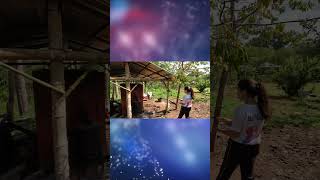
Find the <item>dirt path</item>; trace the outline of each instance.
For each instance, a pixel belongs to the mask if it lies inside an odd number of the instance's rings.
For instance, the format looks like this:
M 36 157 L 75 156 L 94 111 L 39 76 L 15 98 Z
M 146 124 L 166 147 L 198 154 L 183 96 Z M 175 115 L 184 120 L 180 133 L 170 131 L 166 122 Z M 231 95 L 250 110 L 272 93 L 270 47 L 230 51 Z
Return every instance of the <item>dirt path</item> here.
M 261 180 L 320 180 L 320 128 L 307 128 L 287 126 L 283 128 L 274 128 L 270 130 L 265 130 L 264 132 L 260 154 L 257 159 L 255 171 L 256 179 Z M 213 177 L 216 177 L 222 162 L 223 155 L 226 147 L 227 139 L 224 135 L 218 134 L 215 158 L 213 164 Z M 231 180 L 240 180 L 239 167 L 234 173 Z
M 144 102 L 144 110 L 147 112 L 156 112 L 160 111 L 160 113 L 154 113 L 150 116 L 153 118 L 157 117 L 158 118 L 177 118 L 179 114 L 180 110 L 180 108 L 179 106 L 177 110 L 174 110 L 175 106 L 174 104 L 170 104 L 170 112 L 165 115 L 164 116 L 162 111 L 165 109 L 165 104 L 164 102 L 160 103 L 152 101 L 153 100 L 149 100 Z M 199 102 L 194 102 L 190 114 L 190 118 L 209 118 L 210 116 L 210 110 L 209 103 Z

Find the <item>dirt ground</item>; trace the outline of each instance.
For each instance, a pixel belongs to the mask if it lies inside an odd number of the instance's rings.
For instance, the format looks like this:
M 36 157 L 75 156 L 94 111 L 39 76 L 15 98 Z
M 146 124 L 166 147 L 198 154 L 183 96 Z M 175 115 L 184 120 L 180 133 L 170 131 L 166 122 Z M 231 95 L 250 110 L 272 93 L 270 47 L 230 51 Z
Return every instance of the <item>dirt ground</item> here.
M 164 115 L 163 111 L 164 113 L 166 103 L 164 102 L 156 102 L 153 100 L 146 100 L 148 101 L 144 101 L 144 105 L 145 117 L 154 118 L 177 118 L 179 114 L 180 110 L 180 106 L 179 105 L 177 110 L 175 110 L 175 104 L 171 103 L 170 104 L 170 109 L 169 107 L 170 112 Z M 201 102 L 194 102 L 190 114 L 190 118 L 209 118 L 210 116 L 209 103 Z
M 282 128 L 271 128 L 264 131 L 260 153 L 256 161 L 255 174 L 256 179 L 261 180 L 320 180 L 320 128 L 310 128 L 287 126 Z M 227 137 L 219 133 L 216 144 L 216 151 L 211 169 L 212 175 L 212 180 L 216 177 L 222 162 L 227 142 Z M 240 172 L 238 167 L 230 180 L 240 180 Z

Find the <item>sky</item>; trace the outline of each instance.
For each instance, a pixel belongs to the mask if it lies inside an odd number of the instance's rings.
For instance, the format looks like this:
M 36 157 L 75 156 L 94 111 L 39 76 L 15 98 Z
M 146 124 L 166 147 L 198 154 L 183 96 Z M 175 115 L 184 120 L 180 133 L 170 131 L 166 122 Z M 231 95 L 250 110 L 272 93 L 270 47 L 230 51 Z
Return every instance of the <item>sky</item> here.
M 119 119 L 111 119 L 111 153 L 110 160 L 111 180 L 133 180 L 137 179 L 156 180 L 193 180 L 197 179 L 206 180 L 210 179 L 210 119 Z
M 110 21 L 111 25 L 110 38 L 110 58 L 111 62 L 118 61 L 170 61 L 189 60 L 193 61 L 197 60 L 206 61 L 210 61 L 210 11 L 209 0 L 151 0 L 111 0 L 111 10 Z

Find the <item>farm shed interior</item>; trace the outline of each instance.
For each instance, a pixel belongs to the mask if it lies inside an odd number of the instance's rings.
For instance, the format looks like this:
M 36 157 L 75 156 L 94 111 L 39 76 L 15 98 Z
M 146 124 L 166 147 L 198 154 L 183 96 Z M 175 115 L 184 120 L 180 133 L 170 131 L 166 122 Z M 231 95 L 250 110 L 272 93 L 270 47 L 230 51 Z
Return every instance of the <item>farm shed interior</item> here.
M 119 112 L 123 116 L 128 118 L 137 117 L 143 110 L 143 99 L 144 85 L 151 81 L 162 81 L 167 90 L 166 111 L 168 110 L 169 100 L 169 93 L 170 83 L 175 77 L 170 73 L 153 63 L 149 62 L 112 62 L 110 65 L 110 78 L 112 87 L 111 104 L 110 111 L 112 116 L 116 116 Z M 114 97 L 117 93 L 119 87 L 121 90 L 121 102 L 122 103 L 118 104 L 114 101 Z
M 105 174 L 96 172 L 98 167 L 89 171 L 82 169 L 75 172 L 72 161 L 75 154 L 70 144 L 78 144 L 71 139 L 87 138 L 88 142 L 97 142 L 96 147 L 101 146 L 103 156 L 107 158 L 108 121 L 106 117 L 108 106 L 107 98 L 101 96 L 108 96 L 106 85 L 109 76 L 107 60 L 109 47 L 109 15 L 107 10 L 110 6 L 108 0 L 72 0 L 68 1 L 56 0 L 32 0 L 28 1 L 10 0 L 2 0 L 0 8 L 0 67 L 8 70 L 9 93 L 7 114 L 2 116 L 0 132 L 1 140 L 6 139 L 6 143 L 1 144 L 1 166 L 0 179 L 24 179 L 23 177 L 33 179 L 46 179 L 50 174 L 57 180 L 64 180 L 80 176 L 90 178 Z M 36 113 L 36 129 L 30 129 L 18 124 L 17 120 L 13 119 L 14 100 L 10 83 L 16 77 L 33 81 L 34 85 Z M 9 155 L 12 149 L 24 148 L 24 144 L 18 147 L 14 135 L 17 131 L 21 131 L 28 136 L 27 140 L 31 142 L 30 148 L 36 152 L 34 157 L 25 157 L 17 162 L 13 158 L 16 154 Z M 37 71 L 33 72 L 36 77 L 23 71 L 23 67 L 37 68 L 44 69 L 41 76 L 37 76 Z M 85 120 L 93 120 L 86 130 L 75 121 L 79 122 L 79 113 L 83 115 Z M 53 164 L 52 169 L 41 165 L 42 154 L 52 158 L 46 163 Z M 49 136 L 52 143 L 40 144 L 39 140 L 44 136 Z M 87 93 L 99 98 L 78 101 L 78 97 L 88 97 Z M 88 148 L 85 153 L 91 157 L 92 149 Z M 72 133 L 70 127 L 80 127 Z M 82 168 L 90 163 L 82 161 Z M 101 167 L 105 166 L 105 162 L 99 162 Z M 92 86 L 93 81 L 101 83 Z M 42 108 L 48 108 L 44 111 L 37 111 Z M 94 135 L 97 128 L 99 136 Z M 88 107 L 92 102 L 96 106 Z M 72 138 L 70 134 L 79 134 Z M 26 120 L 22 124 L 31 123 Z M 40 101 L 38 97 L 44 97 Z M 102 67 L 103 71 L 98 72 Z M 93 122 L 98 123 L 98 127 Z M 5 149 L 3 145 L 8 145 Z M 48 150 L 47 154 L 43 152 Z

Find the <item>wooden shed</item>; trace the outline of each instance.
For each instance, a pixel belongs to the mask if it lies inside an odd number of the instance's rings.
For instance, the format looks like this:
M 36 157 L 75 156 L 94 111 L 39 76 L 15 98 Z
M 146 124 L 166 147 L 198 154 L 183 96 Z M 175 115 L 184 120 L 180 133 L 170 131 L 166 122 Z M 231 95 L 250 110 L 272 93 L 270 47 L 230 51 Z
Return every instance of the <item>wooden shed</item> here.
M 92 114 L 92 107 L 82 106 L 86 101 L 77 102 L 74 98 L 78 94 L 93 93 L 97 88 L 101 88 L 101 92 L 109 89 L 105 87 L 109 77 L 108 53 L 109 49 L 109 1 L 105 0 L 31 0 L 27 1 L 13 0 L 2 0 L 0 8 L 0 66 L 9 70 L 13 74 L 18 74 L 42 87 L 34 90 L 41 90 L 36 94 L 45 97 L 51 101 L 45 107 L 49 107 L 46 112 L 51 111 L 51 116 L 43 116 L 39 119 L 40 114 L 37 114 L 38 122 L 38 132 L 42 132 L 41 136 L 53 134 L 49 141 L 52 141 L 52 152 L 55 180 L 66 180 L 70 179 L 69 163 L 69 146 L 67 137 L 68 133 L 67 128 L 71 124 L 67 121 L 68 117 L 75 116 L 70 119 L 76 119 L 73 105 L 79 104 L 88 111 L 90 117 L 102 123 L 103 129 L 99 132 L 108 135 L 108 119 L 103 118 L 107 113 L 109 105 L 105 98 L 103 98 L 104 106 L 99 107 L 100 110 Z M 40 65 L 48 70 L 45 75 L 37 78 L 20 70 L 18 67 L 25 65 Z M 95 76 L 91 74 L 94 70 L 90 67 L 98 65 L 105 68 L 103 82 L 101 79 L 101 74 Z M 75 75 L 67 71 L 68 67 L 80 67 L 85 70 L 80 74 Z M 92 78 L 96 80 L 102 84 L 91 87 L 85 79 Z M 45 132 L 43 124 L 51 128 L 51 131 Z M 44 102 L 39 101 L 38 108 L 42 108 Z M 107 140 L 104 138 L 101 145 L 106 146 Z M 110 94 L 106 91 L 106 95 Z
M 110 78 L 112 86 L 117 86 L 121 88 L 121 102 L 122 108 L 121 112 L 128 118 L 132 118 L 133 113 L 140 113 L 143 109 L 143 83 L 153 81 L 162 81 L 167 90 L 167 95 L 166 110 L 168 110 L 170 81 L 174 80 L 174 76 L 170 73 L 153 63 L 149 62 L 112 62 L 110 65 Z

